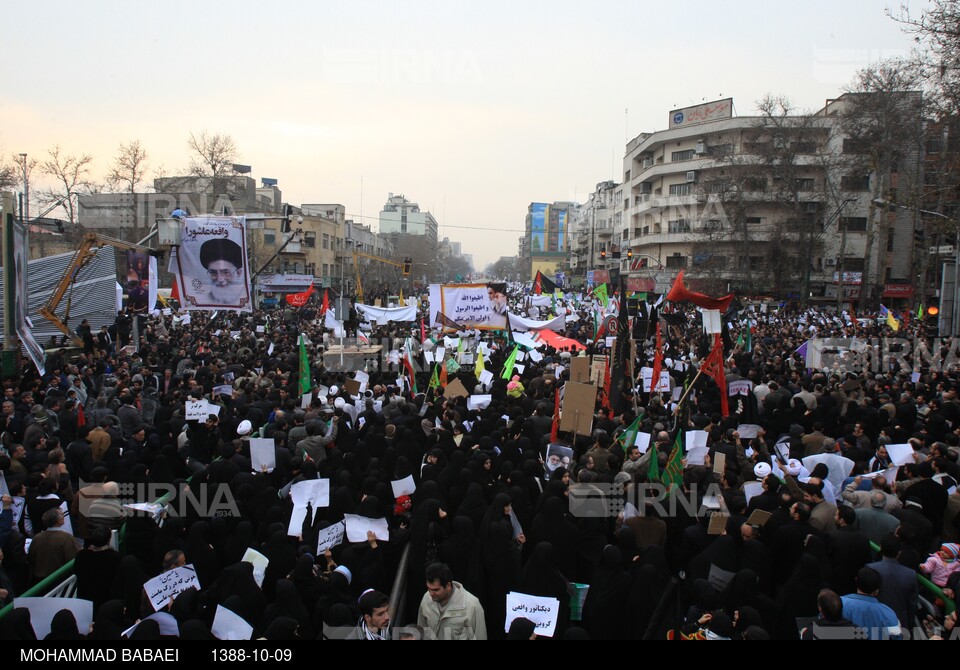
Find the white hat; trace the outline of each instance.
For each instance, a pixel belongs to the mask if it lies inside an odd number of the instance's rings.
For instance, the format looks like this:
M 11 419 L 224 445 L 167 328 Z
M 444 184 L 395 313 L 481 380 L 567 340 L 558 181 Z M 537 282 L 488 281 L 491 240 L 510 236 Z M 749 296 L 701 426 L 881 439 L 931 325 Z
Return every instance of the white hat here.
M 755 465 L 754 469 L 754 473 L 759 479 L 763 479 L 772 473 L 772 468 L 770 464 L 765 462 L 760 462 Z
M 338 394 L 339 390 L 340 389 L 336 386 L 331 386 L 329 390 L 329 394 L 334 396 Z
M 244 420 L 238 425 L 237 430 L 238 435 L 242 435 L 241 436 L 250 434 L 252 427 L 252 423 L 248 420 Z
M 321 395 L 316 399 L 322 404 L 327 404 L 329 398 L 325 395 Z
M 799 475 L 802 468 L 802 464 L 799 460 L 795 459 L 789 459 L 786 465 L 786 469 L 787 473 L 793 476 Z
M 338 565 L 333 571 L 343 574 L 346 578 L 348 582 L 348 586 L 352 581 L 352 572 L 346 566 L 342 565 Z
M 346 404 L 345 400 L 342 398 L 337 397 L 334 402 L 335 408 L 340 409 L 342 409 Z

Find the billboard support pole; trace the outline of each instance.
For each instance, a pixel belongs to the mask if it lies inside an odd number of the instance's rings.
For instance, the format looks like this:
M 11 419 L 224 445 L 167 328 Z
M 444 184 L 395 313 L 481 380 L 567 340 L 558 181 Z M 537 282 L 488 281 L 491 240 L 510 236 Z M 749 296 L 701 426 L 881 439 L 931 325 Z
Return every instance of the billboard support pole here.
M 15 303 L 16 288 L 17 284 L 15 273 L 14 248 L 14 198 L 12 193 L 4 191 L 2 195 L 3 229 L 3 256 L 4 312 L 4 343 L 2 355 L 2 376 L 7 377 L 13 376 L 16 372 L 16 360 L 19 349 L 19 343 L 15 329 L 16 310 Z

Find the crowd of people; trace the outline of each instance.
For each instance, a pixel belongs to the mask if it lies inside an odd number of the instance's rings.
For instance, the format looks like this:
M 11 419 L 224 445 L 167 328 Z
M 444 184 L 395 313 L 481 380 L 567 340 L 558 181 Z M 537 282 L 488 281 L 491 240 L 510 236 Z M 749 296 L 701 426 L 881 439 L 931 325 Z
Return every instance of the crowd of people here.
M 331 341 L 317 301 L 298 311 L 140 316 L 139 342 L 127 347 L 134 329 L 86 335 L 82 351 L 51 350 L 42 376 L 27 365 L 4 383 L 1 468 L 7 488 L 0 517 L 0 604 L 6 605 L 72 560 L 78 597 L 94 602 L 93 628 L 81 631 L 69 610 L 56 615 L 49 639 L 116 640 L 138 621 L 130 636 L 144 641 L 173 635 L 156 617 L 143 584 L 167 571 L 193 565 L 201 588 L 185 590 L 163 606 L 180 639 L 211 639 L 218 607 L 229 609 L 267 640 L 335 638 L 531 639 L 538 626 L 523 616 L 506 627 L 508 592 L 558 600 L 554 639 L 807 639 L 913 636 L 918 622 L 928 635 L 951 636 L 959 577 L 960 377 L 955 367 L 936 369 L 914 352 L 885 358 L 848 344 L 810 366 L 800 347 L 814 337 L 859 342 L 895 335 L 881 320 L 861 320 L 823 310 L 778 307 L 737 310 L 723 317 L 726 382 L 749 381 L 749 392 L 730 397 L 731 416 L 722 416 L 718 386 L 695 373 L 710 347 L 698 314 L 688 306 L 659 304 L 665 367 L 681 394 L 643 392 L 640 369 L 652 366 L 656 328 L 644 325 L 614 413 L 599 393 L 591 432 L 578 434 L 555 430 L 556 393 L 570 378 L 573 357 L 610 354 L 597 322 L 620 308 L 585 293 L 562 296 L 537 311 L 566 314 L 564 335 L 582 344 L 574 351 L 543 346 L 516 367 L 506 360 L 515 347 L 511 331 L 446 333 L 467 346 L 446 346 L 446 384 L 459 380 L 469 394 L 492 396 L 484 408 L 446 390 L 422 355 L 444 345 L 443 335 L 426 323 L 392 323 L 367 330 L 382 355 L 365 360 L 363 386 L 326 351 Z M 678 433 L 705 430 L 709 452 L 702 465 L 687 464 L 668 496 L 694 498 L 700 510 L 644 497 L 668 467 Z M 319 538 L 347 515 L 387 520 L 388 540 L 374 534 L 318 551 Z M 571 504 L 571 491 L 604 484 L 622 485 L 620 514 L 580 516 Z M 290 529 L 292 484 L 329 479 L 329 506 L 309 510 L 302 527 Z M 33 640 L 28 610 L 12 608 L 0 621 L 0 639 Z M 253 470 L 251 438 L 274 440 L 275 468 Z M 213 512 L 190 502 L 226 491 L 235 513 Z M 300 334 L 305 334 L 310 392 L 302 401 Z M 211 412 L 199 419 L 186 419 L 186 401 L 204 398 Z M 897 468 L 887 447 L 907 444 L 914 450 L 909 463 Z M 159 488 L 170 492 L 161 512 L 122 504 L 150 502 Z M 485 367 L 495 378 L 484 385 L 475 364 L 476 342 L 484 342 Z M 718 528 L 706 492 L 719 490 L 725 522 Z M 632 427 L 652 437 L 646 452 L 624 440 Z M 243 558 L 250 548 L 270 560 L 261 576 Z M 409 349 L 420 369 L 411 385 L 400 356 Z M 391 484 L 413 477 L 414 493 L 395 498 Z M 512 311 L 530 310 L 530 298 L 512 288 Z M 389 595 L 405 583 L 405 608 L 394 608 Z M 546 467 L 547 447 L 573 456 Z M 936 590 L 918 588 L 918 574 L 930 579 Z

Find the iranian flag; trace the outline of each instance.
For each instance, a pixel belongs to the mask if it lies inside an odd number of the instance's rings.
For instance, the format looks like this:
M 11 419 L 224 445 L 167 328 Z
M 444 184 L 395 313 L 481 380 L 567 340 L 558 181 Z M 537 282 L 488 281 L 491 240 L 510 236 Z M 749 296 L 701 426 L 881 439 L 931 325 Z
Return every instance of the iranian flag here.
M 411 344 L 411 338 L 406 338 L 402 360 L 405 371 L 407 375 L 411 391 L 411 396 L 416 396 L 417 391 L 412 349 Z

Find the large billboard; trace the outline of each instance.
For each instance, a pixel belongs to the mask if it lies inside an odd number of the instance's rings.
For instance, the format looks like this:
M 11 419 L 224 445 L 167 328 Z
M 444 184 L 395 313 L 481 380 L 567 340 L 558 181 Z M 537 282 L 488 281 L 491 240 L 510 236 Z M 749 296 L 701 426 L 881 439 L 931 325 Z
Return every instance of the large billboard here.
M 452 323 L 461 328 L 485 330 L 502 330 L 506 328 L 508 307 L 506 291 L 506 284 L 483 284 L 430 285 L 430 326 L 443 325 L 445 330 L 454 330 Z
M 530 237 L 530 251 L 531 255 L 538 255 L 547 251 L 547 242 L 546 238 L 547 220 L 549 209 L 549 205 L 542 203 L 532 203 L 530 209 L 531 218 Z
M 671 111 L 669 117 L 669 129 L 693 126 L 719 120 L 732 118 L 733 98 L 729 98 Z
M 185 218 L 181 244 L 176 257 L 179 289 L 183 306 L 189 310 L 221 310 L 252 311 L 252 305 L 245 233 L 245 220 L 241 217 Z

